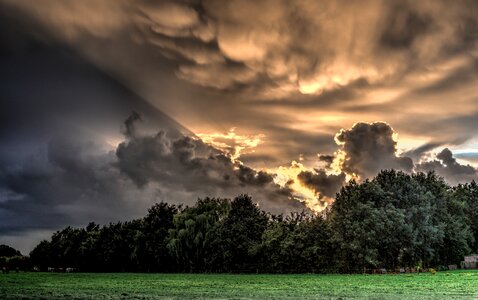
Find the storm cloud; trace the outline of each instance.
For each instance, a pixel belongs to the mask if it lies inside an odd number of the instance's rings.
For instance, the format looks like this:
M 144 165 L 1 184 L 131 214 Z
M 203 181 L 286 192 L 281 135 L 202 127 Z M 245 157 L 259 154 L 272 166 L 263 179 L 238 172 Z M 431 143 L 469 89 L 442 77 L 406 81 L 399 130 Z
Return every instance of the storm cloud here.
M 220 89 L 229 89 L 248 83 L 248 90 L 253 90 L 262 97 L 285 97 L 297 92 L 308 93 L 317 93 L 350 84 L 362 78 L 373 84 L 384 82 L 403 75 L 411 69 L 420 67 L 449 55 L 457 48 L 471 47 L 476 38 L 473 33 L 476 29 L 476 8 L 471 1 L 464 1 L 451 9 L 445 1 L 422 2 L 408 1 L 397 2 L 383 1 L 363 1 L 357 4 L 346 1 L 323 2 L 311 1 L 292 2 L 288 1 L 220 1 L 213 0 L 197 2 L 170 2 L 143 10 L 152 23 L 153 34 L 148 38 L 165 51 L 176 53 L 185 59 L 177 72 L 180 77 L 195 83 Z M 202 48 L 194 45 L 180 47 L 176 44 L 165 42 L 165 37 L 178 40 L 188 39 L 202 44 Z M 168 21 L 175 15 L 184 22 L 178 24 Z M 210 79 L 223 77 L 228 79 L 220 84 Z
M 447 148 L 445 148 L 436 155 L 436 159 L 427 161 L 421 163 L 416 165 L 416 170 L 424 172 L 435 171 L 439 175 L 443 177 L 449 183 L 455 185 L 459 183 L 464 183 L 472 181 L 478 179 L 478 170 L 474 167 L 468 164 L 467 165 L 461 164 L 453 157 L 453 153 Z
M 334 198 L 336 194 L 344 184 L 346 179 L 345 173 L 341 173 L 337 175 L 331 174 L 326 174 L 325 170 L 317 169 L 313 171 L 315 172 L 307 171 L 302 172 L 298 175 L 298 179 L 306 186 L 315 190 L 316 192 L 329 198 Z
M 369 178 L 375 175 L 382 169 L 394 169 L 409 172 L 413 169 L 413 162 L 411 158 L 397 156 L 396 142 L 393 137 L 394 131 L 388 124 L 381 122 L 373 123 L 357 123 L 350 129 L 346 130 L 342 130 L 336 135 L 335 139 L 344 155 L 344 159 L 341 163 L 340 167 L 346 174 L 355 174 L 362 178 Z
M 320 195 L 332 198 L 346 182 L 346 177 L 361 181 L 374 176 L 382 170 L 391 169 L 400 170 L 408 173 L 417 172 L 434 172 L 445 179 L 451 185 L 468 182 L 478 179 L 478 170 L 470 164 L 462 164 L 457 161 L 450 149 L 446 148 L 437 153 L 433 153 L 433 150 L 439 147 L 442 143 L 428 143 L 399 155 L 396 147 L 397 143 L 394 138 L 395 132 L 389 124 L 381 122 L 373 123 L 357 123 L 351 128 L 342 130 L 334 137 L 339 148 L 334 155 L 318 155 L 318 162 L 326 162 L 322 169 L 315 169 L 299 173 L 297 178 L 303 185 L 314 190 Z
M 153 135 L 138 133 L 135 124 L 141 120 L 134 114 L 125 123 L 126 129 L 125 136 L 126 140 L 118 145 L 116 152 L 118 169 L 129 177 L 140 189 L 151 183 L 158 183 L 167 187 L 171 190 L 182 190 L 193 193 L 219 197 L 231 197 L 240 193 L 249 193 L 254 196 L 264 210 L 279 212 L 306 209 L 303 205 L 295 200 L 287 189 L 281 188 L 274 183 L 272 174 L 262 171 L 257 171 L 238 162 L 233 161 L 230 155 L 206 144 L 198 138 L 183 136 L 175 139 L 169 138 L 165 132 L 160 131 Z
M 101 1 L 82 1 L 69 4 L 53 0 L 45 1 L 40 5 L 32 5 L 27 1 L 22 2 L 3 0 L 6 4 L 26 10 L 42 21 L 60 36 L 76 43 L 85 33 L 98 37 L 113 36 L 122 30 L 129 30 L 132 41 L 154 44 L 163 55 L 177 60 L 179 64 L 176 73 L 180 78 L 200 85 L 222 90 L 239 88 L 251 92 L 249 96 L 283 98 L 299 92 L 309 94 L 337 88 L 364 79 L 373 84 L 386 82 L 403 75 L 413 69 L 424 67 L 453 54 L 457 49 L 472 48 L 477 38 L 475 33 L 478 26 L 476 20 L 477 8 L 472 1 L 464 0 L 452 7 L 445 1 L 406 1 L 396 2 L 373 0 L 354 3 L 347 1 L 305 1 L 295 2 L 279 0 L 189 1 Z M 108 10 L 108 18 L 104 18 L 101 13 Z
M 310 159 L 315 153 L 302 153 L 304 149 L 318 148 L 318 152 L 329 152 L 334 145 L 331 139 L 338 130 L 351 127 L 355 122 L 388 121 L 403 137 L 415 138 L 415 144 L 406 144 L 407 150 L 428 142 L 458 145 L 471 138 L 469 118 L 476 115 L 476 93 L 477 27 L 478 7 L 472 0 L 460 0 L 451 7 L 447 1 L 387 1 L 373 0 L 354 3 L 347 1 L 303 1 L 295 2 L 279 0 L 248 1 L 183 0 L 173 1 L 81 1 L 73 3 L 51 0 L 41 2 L 2 0 L 0 4 L 8 16 L 16 20 L 15 28 L 35 28 L 40 39 L 67 45 L 110 74 L 195 132 L 223 131 L 236 126 L 247 134 L 264 134 L 271 137 L 270 143 L 257 150 L 259 155 L 277 165 L 301 154 Z M 434 103 L 446 103 L 452 99 L 457 104 L 452 111 Z M 299 141 L 287 146 L 280 137 L 285 134 Z M 314 142 L 313 135 L 325 136 L 321 143 Z M 271 151 L 274 143 L 281 144 L 282 151 Z M 424 130 L 429 137 L 424 140 L 416 141 Z M 206 113 L 200 108 L 210 107 Z M 411 125 L 408 117 L 416 120 Z
M 75 131 L 51 139 L 48 143 L 27 155 L 23 161 L 16 158 L 15 163 L 1 162 L 0 167 L 0 190 L 2 198 L 0 202 L 0 234 L 5 235 L 23 234 L 32 230 L 54 230 L 67 225 L 79 226 L 91 221 L 105 223 L 142 216 L 148 207 L 161 200 L 179 204 L 193 204 L 196 199 L 203 196 L 222 197 L 233 197 L 241 193 L 249 193 L 266 210 L 277 213 L 306 210 L 306 206 L 293 198 L 290 190 L 275 185 L 271 174 L 253 169 L 232 161 L 228 155 L 205 144 L 197 138 L 186 136 L 171 138 L 163 130 L 152 136 L 134 124 L 141 122 L 138 114 L 134 114 L 126 120 L 124 128 L 125 140 L 118 145 L 116 149 L 104 144 L 99 144 L 85 132 Z

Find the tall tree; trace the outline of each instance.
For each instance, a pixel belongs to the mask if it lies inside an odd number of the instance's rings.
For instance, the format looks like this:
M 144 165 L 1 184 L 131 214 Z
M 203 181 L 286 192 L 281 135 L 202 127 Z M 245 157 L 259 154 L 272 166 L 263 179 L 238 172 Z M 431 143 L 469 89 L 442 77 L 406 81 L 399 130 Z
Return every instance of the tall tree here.
M 170 272 L 175 270 L 174 258 L 171 256 L 167 247 L 169 231 L 174 228 L 174 216 L 181 212 L 181 207 L 168 204 L 164 202 L 161 202 L 154 205 L 148 210 L 148 214 L 143 220 L 142 234 L 138 242 L 141 247 L 137 254 L 143 269 L 147 271 L 164 272 Z
M 268 220 L 267 214 L 259 209 L 258 205 L 253 202 L 251 197 L 247 195 L 240 195 L 231 202 L 231 208 L 218 233 L 218 238 L 221 240 L 220 245 L 217 245 L 222 254 L 221 260 L 224 270 L 235 272 L 254 272 L 258 271 L 258 254 L 257 250 L 261 242 L 262 236 L 266 228 Z
M 219 224 L 227 215 L 230 206 L 228 201 L 224 199 L 206 198 L 204 199 L 199 199 L 194 207 L 186 208 L 174 217 L 174 228 L 169 231 L 168 248 L 177 261 L 182 270 L 191 272 L 214 271 L 214 267 L 211 264 L 217 254 L 214 250 L 215 243 L 217 228 Z

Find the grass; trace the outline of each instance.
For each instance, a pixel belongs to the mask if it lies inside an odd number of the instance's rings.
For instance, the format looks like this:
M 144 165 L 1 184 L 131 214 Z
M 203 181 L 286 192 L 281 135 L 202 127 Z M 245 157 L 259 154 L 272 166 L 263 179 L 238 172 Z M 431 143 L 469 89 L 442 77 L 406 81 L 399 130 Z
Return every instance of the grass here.
M 478 269 L 468 271 L 456 271 L 438 272 L 435 276 L 429 273 L 417 274 L 385 275 L 245 275 L 219 274 L 146 274 L 124 273 L 102 273 L 98 274 L 86 273 L 20 273 L 0 274 L 0 299 L 171 299 L 248 299 L 252 298 L 269 299 L 349 299 L 353 298 L 384 299 L 478 299 Z

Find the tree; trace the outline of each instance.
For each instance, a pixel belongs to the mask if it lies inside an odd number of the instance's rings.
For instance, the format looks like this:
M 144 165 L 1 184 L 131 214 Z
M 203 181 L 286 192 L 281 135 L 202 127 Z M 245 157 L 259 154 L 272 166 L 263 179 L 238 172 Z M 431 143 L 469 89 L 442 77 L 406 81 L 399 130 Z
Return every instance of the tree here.
M 460 220 L 461 225 L 457 226 L 462 228 L 462 233 L 466 236 L 468 235 L 463 227 L 467 226 L 467 230 L 471 236 L 468 243 L 469 248 L 466 254 L 470 254 L 470 252 L 478 252 L 478 186 L 473 180 L 471 183 L 465 184 L 460 184 L 452 189 L 452 201 L 450 209 L 453 210 Z
M 339 271 L 346 272 L 360 272 L 363 268 L 376 267 L 381 264 L 378 255 L 378 243 L 380 243 L 381 238 L 377 231 L 377 218 L 379 214 L 375 208 L 375 204 L 380 202 L 384 193 L 376 183 L 366 180 L 363 184 L 358 184 L 354 181 L 349 182 L 349 184 L 341 189 L 328 215 L 328 220 L 333 231 L 332 236 L 332 243 L 336 244 L 337 250 L 334 259 L 334 264 Z
M 181 207 L 168 204 L 164 202 L 161 202 L 154 205 L 148 210 L 148 214 L 143 220 L 142 231 L 138 242 L 141 248 L 138 251 L 138 257 L 143 270 L 157 272 L 170 272 L 175 270 L 174 258 L 171 256 L 167 247 L 169 231 L 174 228 L 174 216 L 181 212 Z
M 20 251 L 17 250 L 12 247 L 9 246 L 4 244 L 1 244 L 0 247 L 0 256 L 7 257 L 17 256 L 21 256 L 21 255 Z
M 440 182 L 437 182 L 435 177 L 421 173 L 414 175 L 410 175 L 392 170 L 387 170 L 379 173 L 374 179 L 388 195 L 383 200 L 392 205 L 404 215 L 404 219 L 395 225 L 404 234 L 396 240 L 402 244 L 398 261 L 401 265 L 412 266 L 421 263 L 426 267 L 432 265 L 438 258 L 437 247 L 443 243 L 444 233 L 444 228 L 440 214 L 446 211 L 446 201 L 442 193 Z
M 437 246 L 442 243 L 444 236 L 444 227 L 440 217 L 435 216 L 436 212 L 443 212 L 443 205 L 446 210 L 446 201 L 442 198 L 439 206 L 436 202 L 438 198 L 424 186 L 420 176 L 417 178 L 404 173 L 391 170 L 386 170 L 380 172 L 372 181 L 367 180 L 360 184 L 352 181 L 340 191 L 332 208 L 329 217 L 333 231 L 333 242 L 338 244 L 339 249 L 336 261 L 340 270 L 348 272 L 358 272 L 364 268 L 374 268 L 378 267 L 395 268 L 400 265 L 411 266 L 422 263 L 426 266 L 432 264 L 437 255 Z
M 41 271 L 46 271 L 48 267 L 52 266 L 54 262 L 54 258 L 52 256 L 52 252 L 50 242 L 46 240 L 42 240 L 30 253 L 30 259 L 33 265 L 34 266 L 38 267 Z
M 435 199 L 434 219 L 444 231 L 444 236 L 442 241 L 434 246 L 437 250 L 437 255 L 433 264 L 438 265 L 459 264 L 463 257 L 471 252 L 474 241 L 473 233 L 470 227 L 471 224 L 467 218 L 466 210 L 468 197 L 462 194 L 460 188 L 451 188 L 444 182 L 443 178 L 439 177 L 433 172 L 426 173 L 428 174 L 419 173 L 415 177 L 426 189 L 434 195 Z
M 258 269 L 258 248 L 261 242 L 262 236 L 266 228 L 268 220 L 267 214 L 259 209 L 258 205 L 253 202 L 251 197 L 247 195 L 240 195 L 231 202 L 231 208 L 220 229 L 217 233 L 218 238 L 214 246 L 218 248 L 218 252 L 223 254 L 218 259 L 215 265 L 222 265 L 223 269 L 218 271 L 239 272 L 256 272 Z
M 230 208 L 229 202 L 225 199 L 206 198 L 204 199 L 199 199 L 194 207 L 186 208 L 174 217 L 174 228 L 169 231 L 168 248 L 171 254 L 176 258 L 181 270 L 192 272 L 215 271 L 214 261 L 218 254 L 214 248 L 217 229 L 220 225 L 219 223 L 227 216 Z
M 303 212 L 301 213 L 293 213 L 285 218 L 281 216 L 272 216 L 268 226 L 262 237 L 262 242 L 260 246 L 261 262 L 261 271 L 271 273 L 318 272 L 323 272 L 330 269 L 330 262 L 328 259 L 331 253 L 330 240 L 330 233 L 327 225 L 322 215 L 314 216 Z
M 75 267 L 82 271 L 202 272 L 263 272 L 274 273 L 335 272 L 361 272 L 369 268 L 384 268 L 391 269 L 408 266 L 436 267 L 449 264 L 457 264 L 463 256 L 477 250 L 478 218 L 478 187 L 474 182 L 452 188 L 434 173 L 419 173 L 411 175 L 391 170 L 383 170 L 375 178 L 358 183 L 352 180 L 340 190 L 333 205 L 322 214 L 314 215 L 306 212 L 292 213 L 286 216 L 264 213 L 249 195 L 240 195 L 232 200 L 212 198 L 199 199 L 194 206 L 184 208 L 162 202 L 152 206 L 144 218 L 100 226 L 92 222 L 85 228 L 68 227 L 53 234 L 49 241 L 42 241 L 30 254 L 32 263 L 44 270 L 48 267 Z M 13 248 L 2 247 L 9 254 L 17 254 Z M 7 265 L 8 258 L 2 257 L 0 261 Z M 26 261 L 14 258 L 19 265 Z

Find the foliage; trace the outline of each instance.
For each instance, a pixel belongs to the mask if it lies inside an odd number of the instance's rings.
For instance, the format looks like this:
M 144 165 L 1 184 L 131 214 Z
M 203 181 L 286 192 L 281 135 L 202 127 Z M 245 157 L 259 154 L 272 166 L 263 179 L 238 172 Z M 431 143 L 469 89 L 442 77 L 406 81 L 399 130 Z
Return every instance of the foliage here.
M 465 255 L 478 250 L 478 186 L 474 183 L 450 187 L 439 177 L 432 173 L 419 173 L 411 175 L 391 170 L 383 170 L 375 178 L 359 183 L 352 181 L 342 188 L 331 208 L 318 216 L 306 212 L 294 213 L 287 216 L 266 214 L 255 204 L 250 196 L 241 195 L 232 200 L 211 198 L 199 199 L 194 206 L 182 208 L 162 202 L 151 207 L 144 218 L 101 226 L 92 222 L 85 228 L 66 228 L 53 234 L 50 241 L 43 241 L 29 254 L 33 265 L 41 269 L 73 267 L 81 271 L 100 272 L 162 272 L 311 273 L 340 272 L 359 273 L 372 269 L 384 268 L 390 270 L 406 267 L 425 269 L 459 263 Z
M 172 256 L 176 258 L 179 270 L 183 271 L 198 272 L 214 269 L 214 263 L 216 259 L 217 252 L 214 248 L 214 240 L 216 237 L 217 231 L 230 209 L 230 203 L 223 199 L 205 198 L 207 199 L 199 199 L 196 206 L 184 209 L 181 213 L 174 216 L 173 223 L 173 228 L 169 230 L 169 234 L 167 246 Z
M 20 251 L 17 250 L 7 245 L 3 244 L 1 244 L 0 247 L 0 257 L 6 257 L 19 256 L 21 255 Z
M 19 251 L 7 245 L 0 245 L 0 268 L 4 273 L 8 270 L 26 270 L 30 269 L 30 262 L 29 257 L 24 256 L 23 257 Z

